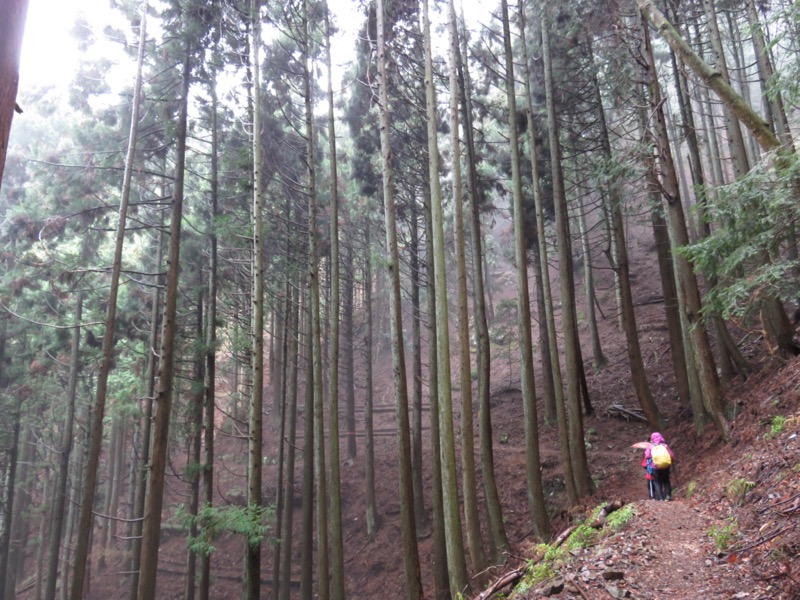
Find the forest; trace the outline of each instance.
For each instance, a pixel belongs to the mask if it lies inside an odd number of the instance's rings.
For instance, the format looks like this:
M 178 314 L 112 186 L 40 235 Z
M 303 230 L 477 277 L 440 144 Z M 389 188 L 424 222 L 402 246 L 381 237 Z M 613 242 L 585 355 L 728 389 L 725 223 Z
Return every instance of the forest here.
M 343 598 L 796 598 L 799 591 L 800 431 L 800 231 L 800 175 L 795 138 L 800 126 L 800 4 L 787 0 L 459 0 L 104 0 L 65 24 L 80 60 L 69 66 L 68 83 L 27 83 L 22 52 L 28 0 L 0 1 L 0 600 Z M 676 451 L 673 503 L 648 502 L 641 453 L 630 446 L 661 431 Z M 672 557 L 653 567 L 647 550 L 660 542 Z

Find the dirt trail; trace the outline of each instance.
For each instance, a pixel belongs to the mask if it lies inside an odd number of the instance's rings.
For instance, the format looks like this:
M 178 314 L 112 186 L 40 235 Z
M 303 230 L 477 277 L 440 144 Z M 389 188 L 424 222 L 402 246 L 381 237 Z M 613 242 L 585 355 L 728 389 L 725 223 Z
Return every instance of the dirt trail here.
M 640 500 L 634 503 L 635 517 L 627 526 L 593 546 L 572 551 L 573 559 L 561 574 L 570 584 L 558 598 L 632 598 L 644 600 L 718 599 L 765 599 L 770 597 L 758 582 L 753 581 L 746 563 L 719 551 L 708 534 L 712 527 L 724 528 L 725 522 L 708 513 L 706 505 L 683 499 L 670 502 Z M 581 590 L 575 595 L 574 588 Z

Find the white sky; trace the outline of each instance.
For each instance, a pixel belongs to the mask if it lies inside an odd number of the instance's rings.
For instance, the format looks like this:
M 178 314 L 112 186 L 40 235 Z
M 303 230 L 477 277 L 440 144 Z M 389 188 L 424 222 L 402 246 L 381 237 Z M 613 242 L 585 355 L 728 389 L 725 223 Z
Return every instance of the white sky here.
M 22 93 L 48 84 L 67 89 L 82 55 L 72 32 L 76 17 L 83 15 L 93 29 L 103 55 L 120 65 L 115 71 L 113 79 L 120 83 L 132 79 L 134 75 L 134 67 L 130 59 L 124 55 L 118 43 L 103 40 L 102 28 L 110 23 L 127 32 L 129 28 L 120 15 L 109 7 L 109 0 L 30 0 L 21 57 L 20 80 L 20 89 Z M 338 63 L 340 74 L 348 61 L 353 60 L 355 51 L 355 35 L 364 20 L 356 0 L 329 0 L 340 32 L 338 41 L 334 43 L 334 63 Z M 494 0 L 463 0 L 465 7 L 465 15 L 473 29 L 480 20 L 487 21 L 490 10 L 499 2 Z M 446 44 L 446 35 L 434 42 Z M 334 78 L 341 81 L 341 77 L 334 74 Z M 432 20 L 437 18 L 434 12 Z

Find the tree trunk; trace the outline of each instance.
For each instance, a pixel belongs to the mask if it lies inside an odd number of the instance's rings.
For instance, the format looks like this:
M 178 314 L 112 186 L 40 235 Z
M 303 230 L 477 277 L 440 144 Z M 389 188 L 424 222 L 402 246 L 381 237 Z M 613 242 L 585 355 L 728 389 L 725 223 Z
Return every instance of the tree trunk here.
M 623 327 L 625 332 L 632 383 L 643 411 L 651 427 L 658 430 L 663 429 L 664 422 L 650 391 L 639 341 L 631 284 L 623 215 L 623 200 L 619 182 L 615 179 L 608 182 L 605 192 L 613 235 L 614 249 L 612 267 L 616 273 L 619 284 L 619 295 L 621 306 Z M 607 123 L 598 80 L 594 75 L 592 81 L 600 131 L 600 139 L 604 160 L 610 165 L 614 163 Z
M 130 560 L 130 600 L 136 600 L 138 585 L 144 511 L 149 473 L 151 449 L 151 428 L 158 356 L 157 351 L 159 339 L 160 323 L 162 277 L 156 274 L 152 288 L 149 341 L 146 374 L 146 394 L 143 400 L 144 404 L 141 417 L 140 456 L 136 482 L 135 501 L 133 511 L 134 521 L 131 534 L 133 541 Z M 164 229 L 163 224 L 164 215 L 161 211 L 157 239 L 156 257 L 153 269 L 156 273 L 162 269 Z
M 486 558 L 482 546 L 480 520 L 478 507 L 476 471 L 474 451 L 474 432 L 472 386 L 465 247 L 463 204 L 464 198 L 461 166 L 461 147 L 459 127 L 458 33 L 454 1 L 449 0 L 450 117 L 450 127 L 452 151 L 452 171 L 455 245 L 459 344 L 461 403 L 461 443 L 462 477 L 465 529 L 473 572 L 481 573 L 486 565 Z
M 28 0 L 3 0 L 0 9 L 4 16 L 0 24 L 0 185 L 2 182 L 11 126 L 16 104 L 16 100 L 19 78 L 19 66 L 21 49 L 28 5 Z
M 772 84 L 774 77 L 774 71 L 769 53 L 766 46 L 764 32 L 758 17 L 755 0 L 745 0 L 748 24 L 751 32 L 755 55 L 758 67 L 759 77 L 763 98 L 762 102 L 767 116 L 767 122 L 772 125 L 780 142 L 792 150 L 792 137 L 780 90 Z
M 369 219 L 365 219 L 365 254 L 364 258 L 365 268 L 365 303 L 366 321 L 365 344 L 365 434 L 365 463 L 366 511 L 365 518 L 368 539 L 372 542 L 376 541 L 377 529 L 377 512 L 375 488 L 374 442 L 373 431 L 373 405 L 374 401 L 373 390 L 373 287 L 370 224 Z
M 300 596 L 302 600 L 311 600 L 313 596 L 312 590 L 313 578 L 312 566 L 313 558 L 314 489 L 315 485 L 314 470 L 314 459 L 316 452 L 314 413 L 313 366 L 312 358 L 313 352 L 310 299 L 307 293 L 304 297 L 304 318 L 303 329 L 305 333 L 306 345 L 304 349 L 305 370 L 304 429 L 303 466 L 303 494 L 301 536 L 301 592 Z
M 89 540 L 93 521 L 92 514 L 96 490 L 97 478 L 102 442 L 109 373 L 113 364 L 114 338 L 119 283 L 122 267 L 122 256 L 137 137 L 141 99 L 142 68 L 146 35 L 144 15 L 141 24 L 136 76 L 132 106 L 131 124 L 128 140 L 115 239 L 114 254 L 106 313 L 101 365 L 99 370 L 94 408 L 92 412 L 89 441 L 90 446 L 85 470 L 86 476 L 81 505 L 73 571 L 72 587 L 70 596 L 71 600 L 82 600 L 84 588 L 86 567 L 88 562 Z M 147 3 L 143 4 L 143 16 L 147 9 Z
M 15 481 L 17 487 L 14 506 L 9 525 L 10 531 L 10 543 L 8 551 L 8 563 L 5 581 L 0 584 L 5 587 L 5 597 L 11 600 L 17 597 L 15 591 L 17 581 L 23 574 L 25 553 L 29 531 L 30 510 L 32 505 L 32 467 L 36 454 L 36 443 L 31 425 L 22 423 L 22 437 L 17 454 L 18 462 Z
M 156 397 L 156 409 L 153 438 L 153 457 L 144 514 L 138 595 L 139 600 L 149 600 L 155 597 L 165 474 L 168 450 L 170 418 L 173 395 L 175 340 L 177 329 L 177 308 L 180 254 L 180 243 L 183 207 L 188 110 L 188 96 L 191 77 L 191 49 L 188 34 L 185 39 L 181 86 L 181 97 L 176 132 L 177 146 L 169 241 L 168 266 L 165 287 L 165 301 L 162 332 L 161 359 Z M 188 31 L 188 22 L 184 23 L 185 35 Z M 72 600 L 80 600 L 80 596 L 73 594 Z
M 330 471 L 330 504 L 329 508 L 331 532 L 331 561 L 332 583 L 331 595 L 334 600 L 345 600 L 345 586 L 344 547 L 341 500 L 339 398 L 339 353 L 340 331 L 340 274 L 338 182 L 332 69 L 331 62 L 331 48 L 332 38 L 329 12 L 326 5 L 325 10 L 326 47 L 325 52 L 328 78 L 328 133 L 330 145 L 331 194 L 329 207 L 330 213 L 330 259 L 331 273 L 330 284 L 331 296 L 329 304 L 330 308 L 329 369 L 329 407 Z
M 426 264 L 428 331 L 428 370 L 430 417 L 430 428 L 432 475 L 432 481 L 433 545 L 435 589 L 436 599 L 451 599 L 447 553 L 444 508 L 442 462 L 442 442 L 438 387 L 438 344 L 437 337 L 438 325 L 436 319 L 436 299 L 434 254 L 429 243 L 426 253 Z M 433 227 L 430 186 L 428 182 L 431 173 L 427 169 L 423 174 L 423 192 L 425 200 L 426 220 L 425 218 L 426 239 L 433 240 Z
M 548 119 L 555 215 L 561 277 L 561 291 L 562 315 L 565 344 L 566 397 L 567 417 L 569 425 L 570 456 L 572 461 L 575 486 L 579 499 L 593 493 L 594 486 L 589 472 L 584 439 L 584 430 L 580 404 L 579 379 L 579 349 L 572 262 L 571 241 L 561 161 L 561 153 L 554 93 L 549 36 L 546 19 L 543 14 L 542 23 L 542 40 Z
M 378 68 L 380 129 L 383 171 L 383 194 L 386 231 L 387 266 L 390 278 L 390 309 L 394 388 L 396 408 L 399 475 L 400 513 L 403 547 L 403 556 L 406 598 L 410 599 L 423 598 L 417 542 L 414 529 L 415 525 L 411 476 L 411 458 L 409 434 L 408 399 L 405 360 L 402 345 L 402 321 L 399 254 L 397 244 L 396 211 L 394 204 L 394 185 L 390 131 L 391 127 L 389 109 L 387 63 L 385 39 L 385 17 L 383 0 L 377 0 L 377 62 Z
M 305 103 L 305 135 L 308 178 L 307 196 L 309 201 L 308 212 L 309 257 L 308 274 L 310 285 L 310 313 L 312 332 L 313 395 L 315 439 L 314 469 L 316 482 L 317 567 L 318 592 L 320 600 L 328 600 L 330 592 L 329 573 L 328 493 L 326 471 L 323 392 L 323 368 L 320 289 L 319 274 L 320 274 L 317 223 L 317 204 L 315 146 L 313 123 L 313 100 L 311 91 L 310 36 L 308 29 L 309 1 L 305 0 L 302 10 L 303 29 L 306 33 L 302 39 L 303 55 L 303 92 Z M 330 433 L 331 444 L 337 438 L 338 423 Z
M 638 6 L 647 20 L 651 22 L 678 56 L 680 60 L 694 72 L 703 83 L 715 91 L 720 99 L 725 105 L 751 132 L 763 149 L 768 152 L 779 147 L 780 143 L 770 129 L 768 125 L 741 97 L 725 80 L 719 71 L 713 69 L 695 53 L 677 32 L 655 5 L 653 0 L 636 0 Z
M 531 75 L 525 71 L 526 107 L 529 118 L 529 136 L 534 202 L 535 206 L 539 265 L 544 303 L 544 314 L 548 343 L 546 348 L 553 380 L 553 397 L 552 402 L 558 428 L 562 467 L 564 474 L 565 486 L 570 505 L 576 505 L 579 500 L 573 472 L 573 463 L 570 450 L 568 424 L 565 409 L 558 340 L 556 333 L 545 226 L 545 220 L 538 162 L 539 149 L 533 130 L 533 103 L 530 85 Z M 523 19 L 521 33 L 523 56 L 528 57 L 525 23 Z M 541 38 L 542 29 L 534 29 L 534 34 Z M 524 11 L 521 6 L 520 13 L 524 18 Z M 540 78 L 544 80 L 544 74 L 540 72 Z M 529 62 L 526 57 L 525 64 Z
M 545 503 L 541 469 L 531 333 L 530 300 L 528 285 L 528 275 L 522 192 L 520 155 L 517 126 L 516 94 L 507 0 L 501 1 L 505 64 L 504 80 L 507 102 L 509 140 L 511 153 L 513 214 L 514 218 L 514 251 L 517 280 L 517 322 L 520 351 L 520 363 L 525 435 L 526 461 L 527 500 L 535 536 L 543 541 L 549 536 L 550 526 Z
M 431 196 L 432 240 L 436 297 L 437 353 L 438 396 L 441 433 L 442 485 L 446 541 L 451 593 L 466 594 L 469 586 L 464 551 L 458 492 L 452 400 L 449 322 L 449 308 L 447 290 L 447 268 L 445 255 L 442 196 L 439 172 L 439 153 L 437 135 L 438 118 L 436 108 L 436 97 L 434 84 L 428 0 L 423 0 L 423 31 L 425 43 L 425 89 L 426 93 L 429 182 Z
M 584 259 L 584 283 L 590 332 L 592 342 L 593 360 L 592 365 L 595 371 L 602 370 L 607 364 L 607 360 L 603 353 L 598 328 L 595 304 L 596 300 L 593 272 L 591 248 L 586 217 L 586 209 L 583 195 L 580 195 L 580 204 L 577 209 L 582 251 Z
M 356 436 L 355 391 L 354 338 L 354 297 L 355 275 L 355 263 L 353 241 L 351 240 L 347 247 L 346 259 L 347 271 L 345 275 L 344 286 L 343 314 L 344 344 L 343 351 L 345 402 L 346 406 L 347 456 L 352 460 L 356 458 L 357 452 Z
M 274 579 L 273 590 L 277 590 L 272 597 L 282 600 L 289 600 L 291 585 L 293 522 L 296 441 L 297 409 L 298 366 L 299 360 L 298 349 L 300 306 L 300 299 L 291 290 L 291 286 L 287 285 L 290 311 L 287 315 L 288 319 L 287 326 L 291 333 L 286 356 L 290 361 L 287 376 L 288 381 L 287 394 L 288 409 L 286 465 L 284 483 L 281 535 L 280 543 L 282 564 L 281 569 L 283 574 L 278 586 L 278 581 Z
M 690 329 L 690 338 L 695 365 L 700 382 L 704 407 L 714 421 L 723 438 L 727 440 L 730 426 L 724 413 L 724 401 L 705 326 L 701 319 L 701 300 L 696 278 L 687 259 L 678 253 L 673 252 L 680 306 L 685 313 Z M 667 218 L 671 248 L 689 245 L 688 235 L 667 135 L 660 90 L 646 23 L 642 22 L 644 40 L 643 54 L 649 90 L 648 101 L 656 116 L 655 142 L 658 146 L 662 173 L 661 186 Z
M 22 394 L 18 399 L 14 419 L 12 441 L 8 458 L 9 469 L 6 479 L 6 497 L 4 501 L 4 513 L 3 518 L 4 528 L 0 543 L 0 600 L 12 600 L 13 596 L 7 596 L 5 582 L 10 579 L 8 566 L 10 557 L 13 519 L 15 499 L 15 492 L 19 484 L 17 475 L 20 440 L 22 401 Z
M 191 421 L 189 425 L 189 452 L 187 458 L 187 478 L 189 486 L 189 499 L 186 513 L 192 518 L 188 533 L 190 539 L 196 539 L 199 533 L 197 518 L 200 508 L 200 488 L 203 412 L 205 397 L 205 389 L 198 386 L 191 395 L 189 409 Z M 191 547 L 187 549 L 186 572 L 184 586 L 184 600 L 194 600 L 196 592 L 196 580 L 197 554 Z M 198 269 L 199 276 L 196 315 L 196 337 L 200 348 L 206 347 L 208 342 L 204 338 L 204 316 L 203 311 L 204 289 L 202 278 L 202 270 Z M 205 367 L 206 355 L 201 349 L 195 355 L 193 381 L 198 382 L 205 381 Z
M 218 101 L 216 83 L 216 71 L 213 67 L 210 78 L 211 114 L 211 152 L 210 211 L 208 229 L 209 254 L 206 331 L 204 409 L 204 445 L 202 499 L 204 507 L 211 508 L 213 504 L 214 445 L 216 382 L 217 315 L 218 267 L 218 237 L 217 232 L 219 212 L 218 207 L 219 194 L 218 185 L 219 160 L 218 109 Z M 211 553 L 205 552 L 201 559 L 198 587 L 198 600 L 209 600 L 211 579 Z
M 250 57 L 253 84 L 252 139 L 253 166 L 252 171 L 253 190 L 251 216 L 251 224 L 253 240 L 252 250 L 251 331 L 251 394 L 249 404 L 248 432 L 247 505 L 250 526 L 260 524 L 262 503 L 263 422 L 264 318 L 264 245 L 262 179 L 260 97 L 260 4 L 260 0 L 251 0 L 250 13 L 251 24 Z M 261 539 L 256 542 L 246 539 L 245 544 L 243 599 L 255 600 L 260 597 L 261 552 Z
M 480 209 L 478 205 L 478 190 L 477 163 L 473 132 L 470 77 L 466 63 L 462 57 L 466 55 L 466 36 L 462 36 L 462 48 L 455 58 L 459 68 L 459 91 L 463 121 L 464 141 L 466 148 L 468 177 L 467 194 L 469 205 L 470 236 L 472 241 L 473 305 L 477 344 L 476 353 L 477 359 L 480 444 L 482 477 L 487 508 L 491 559 L 499 563 L 508 551 L 509 544 L 504 524 L 495 475 L 491 418 L 491 347 L 488 328 L 484 281 L 482 235 L 480 221 Z
M 72 452 L 74 431 L 78 376 L 81 368 L 80 355 L 81 327 L 85 290 L 79 289 L 77 293 L 74 319 L 75 325 L 72 332 L 69 376 L 67 391 L 67 403 L 64 430 L 58 462 L 51 522 L 47 571 L 44 595 L 45 600 L 54 600 L 55 598 L 62 533 L 64 521 L 70 459 Z M 88 244 L 84 243 L 84 250 L 88 250 Z M 62 577 L 62 585 L 66 578 Z
M 410 295 L 412 318 L 412 430 L 412 480 L 416 527 L 418 534 L 422 534 L 426 519 L 424 504 L 422 427 L 422 398 L 423 394 L 422 383 L 422 354 L 420 288 L 420 265 L 419 254 L 420 250 L 419 229 L 417 204 L 413 201 L 410 207 L 410 255 L 409 259 L 410 267 Z

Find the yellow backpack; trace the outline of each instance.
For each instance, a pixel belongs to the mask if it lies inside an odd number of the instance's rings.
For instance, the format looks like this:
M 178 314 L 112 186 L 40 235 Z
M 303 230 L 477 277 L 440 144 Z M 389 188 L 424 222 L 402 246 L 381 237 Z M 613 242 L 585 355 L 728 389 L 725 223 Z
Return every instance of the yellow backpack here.
M 662 444 L 658 444 L 651 448 L 651 454 L 653 465 L 658 469 L 666 469 L 670 467 L 672 463 L 672 458 L 666 446 Z

